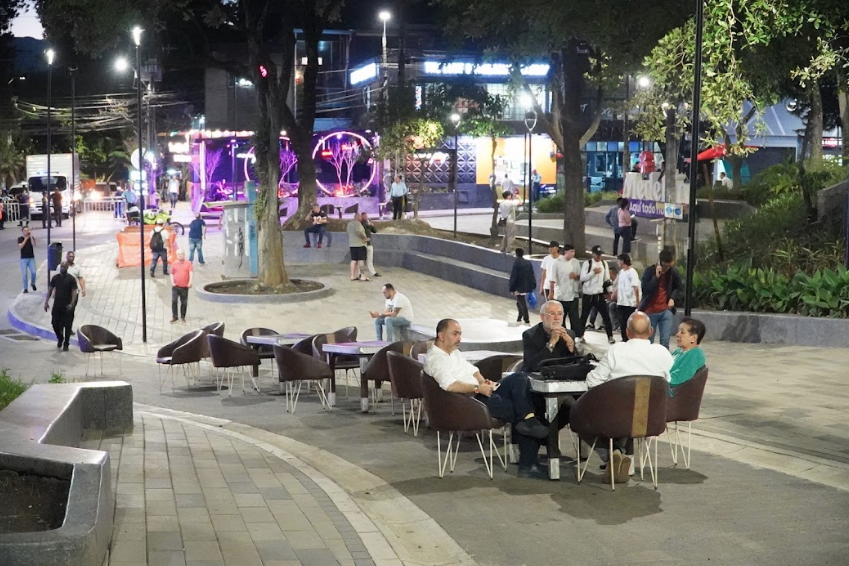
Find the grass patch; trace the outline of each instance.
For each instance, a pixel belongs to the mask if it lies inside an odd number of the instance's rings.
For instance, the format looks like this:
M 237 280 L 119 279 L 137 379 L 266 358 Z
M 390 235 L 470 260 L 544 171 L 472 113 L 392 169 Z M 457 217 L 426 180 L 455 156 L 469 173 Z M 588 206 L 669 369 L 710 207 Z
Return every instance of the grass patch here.
M 14 400 L 26 391 L 29 385 L 24 383 L 17 379 L 10 377 L 8 368 L 3 368 L 0 372 L 0 410 L 4 409 Z

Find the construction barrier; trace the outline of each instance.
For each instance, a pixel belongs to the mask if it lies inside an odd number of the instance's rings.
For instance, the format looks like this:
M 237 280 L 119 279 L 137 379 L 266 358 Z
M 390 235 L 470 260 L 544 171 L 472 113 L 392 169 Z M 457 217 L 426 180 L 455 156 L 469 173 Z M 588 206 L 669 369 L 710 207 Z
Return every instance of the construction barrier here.
M 118 268 L 129 267 L 136 267 L 140 266 L 140 260 L 141 256 L 139 248 L 140 243 L 139 230 L 139 226 L 128 226 L 116 235 L 118 243 L 118 251 L 116 264 Z M 176 244 L 176 234 L 172 231 L 166 229 L 168 236 L 166 245 L 168 254 L 168 262 L 170 263 L 176 259 L 176 252 L 178 248 Z M 149 225 L 144 226 L 145 250 L 145 265 L 150 265 L 151 261 L 150 239 L 155 226 Z

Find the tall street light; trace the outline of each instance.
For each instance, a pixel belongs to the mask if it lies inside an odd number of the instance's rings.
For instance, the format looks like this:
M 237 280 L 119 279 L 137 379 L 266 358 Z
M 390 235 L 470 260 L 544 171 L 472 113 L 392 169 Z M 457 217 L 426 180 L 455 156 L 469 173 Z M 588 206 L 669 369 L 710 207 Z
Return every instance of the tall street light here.
M 524 104 L 527 110 L 525 114 L 524 122 L 528 132 L 528 153 L 527 172 L 526 195 L 529 203 L 528 210 L 528 256 L 532 255 L 532 246 L 533 242 L 532 235 L 533 193 L 530 186 L 531 184 L 533 160 L 532 141 L 533 131 L 537 124 L 538 115 L 534 107 L 533 102 L 529 96 L 524 99 Z
M 387 27 L 387 23 L 391 18 L 391 12 L 384 10 L 378 13 L 379 20 L 383 23 L 382 44 L 382 61 L 381 65 L 382 69 L 382 75 L 385 77 L 388 64 L 387 59 L 387 37 L 386 33 Z
M 697 203 L 697 186 L 698 161 L 700 130 L 699 125 L 701 101 L 703 32 L 704 22 L 704 0 L 697 0 L 694 75 L 693 103 L 691 121 L 690 181 L 690 189 L 688 225 L 687 269 L 685 287 L 685 316 L 691 316 L 692 306 L 693 282 L 695 262 L 696 213 Z
M 139 26 L 135 26 L 131 31 L 136 50 L 137 98 L 138 126 L 138 133 L 139 189 L 138 193 L 139 203 L 140 256 L 142 327 L 142 341 L 147 343 L 146 304 L 145 279 L 145 248 L 144 219 L 145 204 L 143 187 L 144 155 L 142 136 L 142 92 L 141 59 L 140 51 L 142 30 Z
M 73 212 L 72 221 L 72 250 L 76 252 L 76 216 L 78 212 L 76 208 L 77 202 L 76 198 L 77 196 L 75 178 L 76 153 L 75 152 L 76 141 L 75 136 L 75 77 L 77 68 L 72 66 L 69 70 L 71 81 L 71 92 L 72 96 L 71 115 L 71 151 L 72 157 L 71 170 L 70 187 L 71 201 L 70 205 L 73 209 L 68 208 Z
M 51 176 L 52 132 L 52 70 L 55 57 L 55 52 L 52 48 L 45 51 L 48 67 L 47 98 L 47 177 L 46 190 L 47 200 L 43 200 L 42 213 L 42 218 L 47 215 L 47 240 L 48 250 L 51 243 L 51 227 L 52 223 L 50 185 Z M 50 271 L 48 268 L 48 282 L 50 277 Z
M 458 136 L 461 117 L 459 113 L 455 112 L 451 114 L 450 119 L 454 126 L 454 140 L 453 179 L 454 196 L 453 201 L 454 214 L 453 221 L 453 233 L 455 240 L 457 237 L 458 215 L 458 163 L 459 155 Z

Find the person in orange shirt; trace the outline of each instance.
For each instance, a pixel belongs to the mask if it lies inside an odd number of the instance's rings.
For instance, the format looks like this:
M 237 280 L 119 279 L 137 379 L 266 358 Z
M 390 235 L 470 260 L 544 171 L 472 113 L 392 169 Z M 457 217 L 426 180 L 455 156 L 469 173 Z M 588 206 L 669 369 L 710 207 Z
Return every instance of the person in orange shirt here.
M 177 322 L 178 318 L 178 299 L 180 303 L 180 319 L 184 324 L 186 321 L 186 316 L 188 296 L 188 292 L 192 285 L 193 273 L 193 264 L 185 259 L 185 253 L 181 248 L 176 253 L 176 260 L 172 263 L 170 272 L 172 285 L 172 316 L 171 323 Z

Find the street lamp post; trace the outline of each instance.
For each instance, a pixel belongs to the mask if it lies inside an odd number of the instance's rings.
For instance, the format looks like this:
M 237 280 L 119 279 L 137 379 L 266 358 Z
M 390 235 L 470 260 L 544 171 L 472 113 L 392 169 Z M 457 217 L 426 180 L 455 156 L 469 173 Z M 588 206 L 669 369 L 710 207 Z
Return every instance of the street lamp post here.
M 52 217 L 50 212 L 51 208 L 50 183 L 51 176 L 52 132 L 52 67 L 55 56 L 55 51 L 49 48 L 45 53 L 47 59 L 48 67 L 47 98 L 47 173 L 46 194 L 47 198 L 42 200 L 42 219 L 46 213 L 47 225 L 47 242 L 48 250 L 51 243 L 51 233 Z M 50 271 L 48 268 L 48 282 L 50 277 Z
M 77 213 L 76 204 L 76 197 L 75 172 L 76 158 L 75 147 L 76 143 L 75 136 L 75 76 L 77 69 L 76 67 L 69 67 L 71 82 L 72 105 L 71 106 L 71 152 L 72 156 L 70 184 L 71 203 L 69 205 L 73 207 L 72 226 L 72 250 L 76 252 L 76 217 Z
M 384 10 L 378 13 L 378 17 L 383 24 L 382 43 L 382 63 L 381 61 L 382 76 L 385 77 L 388 65 L 387 50 L 387 37 L 386 33 L 387 29 L 387 23 L 391 18 L 391 12 Z
M 695 240 L 697 196 L 696 180 L 698 171 L 698 157 L 700 124 L 702 56 L 704 16 L 704 0 L 697 0 L 694 75 L 693 103 L 691 121 L 690 181 L 690 190 L 688 224 L 688 235 L 687 268 L 685 290 L 685 316 L 691 316 L 692 306 L 693 283 L 695 260 Z
M 454 191 L 453 206 L 453 234 L 455 239 L 457 238 L 458 218 L 458 160 L 459 156 L 458 137 L 459 126 L 461 119 L 460 113 L 455 112 L 450 117 L 451 121 L 454 125 L 454 134 L 453 139 L 454 143 L 453 176 L 453 187 Z
M 145 279 L 145 246 L 144 219 L 145 203 L 143 186 L 144 156 L 142 137 L 142 92 L 141 59 L 140 49 L 142 30 L 138 25 L 131 30 L 136 49 L 137 95 L 138 131 L 139 190 L 138 192 L 139 204 L 140 255 L 142 327 L 142 341 L 147 343 L 146 304 Z
M 531 108 L 525 114 L 525 124 L 528 131 L 528 152 L 527 175 L 528 181 L 526 185 L 526 192 L 529 204 L 528 209 L 528 255 L 532 255 L 532 245 L 533 241 L 532 236 L 533 202 L 533 191 L 531 190 L 533 157 L 532 144 L 533 131 L 536 127 L 538 116 L 536 111 Z

